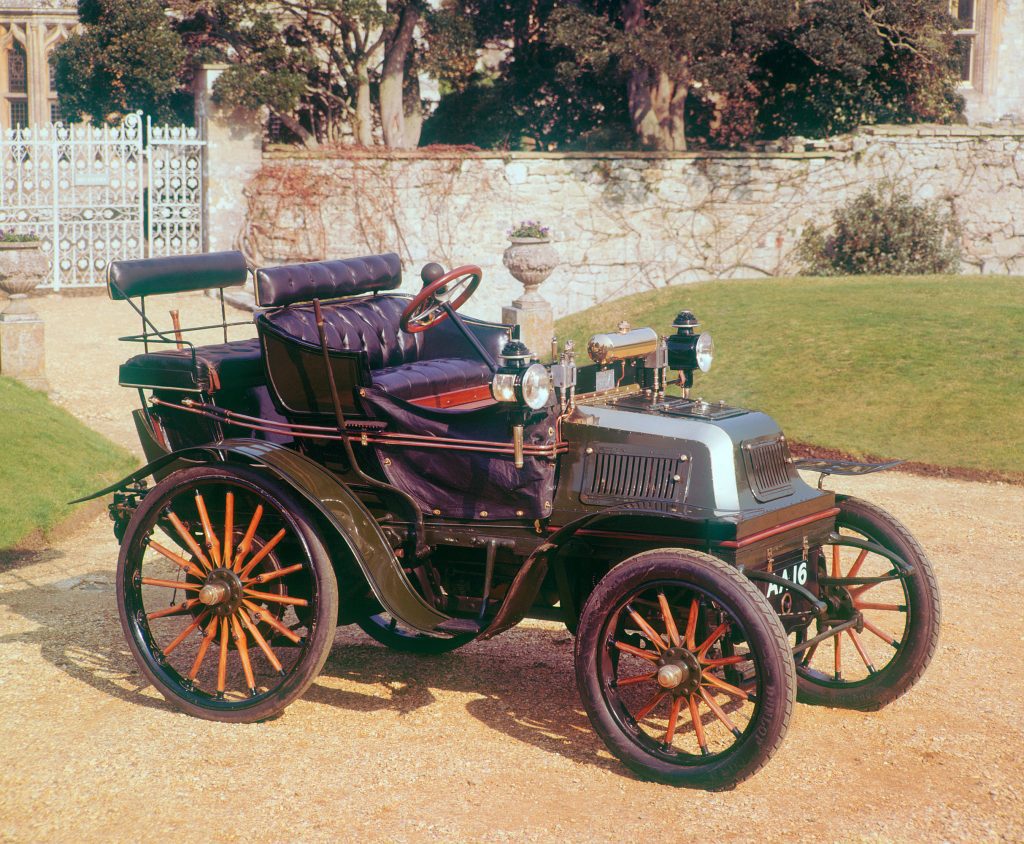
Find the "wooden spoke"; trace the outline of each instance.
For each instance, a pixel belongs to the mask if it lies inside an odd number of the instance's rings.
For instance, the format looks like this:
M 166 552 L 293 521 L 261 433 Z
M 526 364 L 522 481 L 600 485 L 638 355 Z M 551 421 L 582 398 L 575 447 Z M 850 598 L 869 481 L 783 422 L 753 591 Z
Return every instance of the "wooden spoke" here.
M 220 621 L 219 617 L 214 616 L 207 628 L 206 634 L 201 643 L 195 660 L 188 676 L 190 680 L 195 681 L 197 677 L 208 650 L 217 633 Z
M 282 665 L 265 639 L 250 619 L 247 613 L 239 611 L 238 615 L 244 625 L 248 630 L 266 657 L 268 661 L 279 674 L 284 672 Z
M 648 673 L 648 674 L 632 676 L 627 678 L 617 679 L 615 683 L 616 687 L 634 684 L 652 680 L 657 677 L 657 672 Z
M 672 744 L 674 737 L 679 713 L 681 708 L 682 698 L 676 698 L 673 703 L 670 713 L 667 731 L 664 740 L 664 744 L 668 746 Z
M 265 601 L 287 605 L 304 607 L 310 605 L 307 599 L 291 597 L 256 591 L 245 587 L 244 593 L 250 597 Z
M 698 659 L 703 660 L 709 650 L 728 628 L 728 623 L 721 623 L 700 646 L 697 650 Z
M 285 568 L 263 573 L 247 581 L 245 585 L 254 584 L 262 584 L 280 578 L 285 577 L 291 574 L 302 570 L 305 567 L 300 563 Z
M 656 661 L 660 658 L 657 653 L 644 650 L 622 642 L 615 641 L 614 646 L 623 653 L 628 653 L 650 661 Z
M 227 568 L 232 567 L 232 538 L 234 530 L 234 492 L 228 491 L 225 497 L 225 518 L 224 541 L 222 565 Z
M 196 565 L 158 543 L 150 539 L 148 546 L 181 568 L 187 571 L 199 580 L 205 579 L 205 573 L 199 569 Z
M 864 628 L 870 631 L 881 639 L 895 648 L 899 648 L 899 641 L 893 636 L 866 619 L 862 619 L 863 621 Z
M 208 571 L 212 571 L 214 567 L 207 558 L 205 554 L 195 539 L 178 517 L 171 510 L 167 510 L 167 517 L 187 547 L 200 562 L 201 565 Z
M 834 679 L 839 681 L 842 677 L 841 645 L 842 639 L 841 632 L 833 637 L 834 651 Z
M 202 588 L 200 584 L 191 584 L 186 582 L 143 577 L 141 580 L 142 585 L 162 587 L 176 589 L 180 589 L 188 591 L 198 591 Z
M 241 661 L 249 692 L 252 694 L 256 694 L 256 685 L 248 651 L 249 645 L 244 632 L 236 616 L 232 616 L 231 619 L 232 630 L 236 645 Z
M 220 626 L 220 651 L 218 667 L 217 684 L 217 691 L 222 697 L 225 692 L 228 654 L 229 632 L 229 625 L 226 617 Z
M 837 544 L 832 546 L 832 577 L 837 578 L 841 577 L 840 559 L 841 551 L 841 547 Z
M 750 659 L 750 655 L 735 655 L 726 657 L 708 660 L 702 660 L 703 665 L 708 668 L 712 668 L 719 667 L 741 663 Z
M 748 700 L 749 696 L 747 692 L 709 673 L 704 673 L 701 678 L 718 689 L 742 700 Z
M 906 613 L 906 604 L 898 603 L 871 603 L 867 601 L 853 601 L 854 609 L 880 609 L 887 613 Z
M 699 603 L 695 597 L 691 603 L 690 610 L 688 615 L 685 636 L 685 646 L 692 651 L 696 649 L 695 636 Z
M 681 647 L 681 641 L 679 633 L 667 599 L 663 592 L 658 592 L 658 598 L 664 623 L 671 645 L 677 647 Z
M 811 646 L 805 650 L 800 664 L 806 667 L 809 665 L 812 658 L 817 649 L 820 642 Z
M 186 613 L 199 602 L 198 598 L 194 598 L 187 600 L 180 604 L 174 605 L 165 609 L 152 612 L 146 615 L 147 620 L 151 620 Z
M 666 690 L 659 690 L 649 702 L 636 713 L 634 720 L 638 723 L 650 714 L 668 693 Z
M 250 573 L 276 546 L 286 535 L 286 531 L 283 527 L 271 540 L 258 551 L 239 573 L 239 576 L 244 580 Z
M 240 571 L 244 559 L 250 551 L 252 546 L 252 542 L 263 514 L 263 507 L 261 504 L 256 507 L 249 525 L 243 537 L 236 550 L 235 558 L 232 567 L 235 572 Z
M 868 549 L 862 549 L 846 576 L 848 577 L 855 577 L 859 572 L 862 565 L 866 558 L 868 553 Z
M 693 694 L 688 696 L 688 705 L 698 744 L 701 751 L 702 755 L 708 755 L 708 750 L 706 738 L 702 721 L 698 709 L 697 696 Z
M 852 588 L 848 590 L 851 597 L 855 601 L 863 593 L 877 587 L 883 582 L 895 582 L 893 581 L 880 581 L 880 582 L 865 584 Z
M 711 694 L 708 693 L 705 688 L 701 687 L 699 691 L 701 697 L 716 716 L 736 737 L 740 737 L 742 733 L 733 723 Z
M 846 631 L 849 635 L 857 651 L 870 674 L 875 674 L 875 669 L 872 662 L 865 651 L 857 631 L 851 628 Z
M 220 543 L 213 529 L 203 497 L 198 491 L 196 491 L 195 500 L 199 516 L 206 539 L 207 547 L 210 553 L 210 559 L 213 560 L 215 565 L 220 563 Z
M 662 636 L 656 632 L 646 620 L 629 605 L 625 606 L 630 616 L 645 635 L 659 651 L 665 650 L 666 646 Z
M 287 638 L 297 645 L 302 639 L 287 627 L 278 621 L 268 609 L 260 607 L 247 600 L 243 600 L 243 604 L 249 611 L 253 613 L 253 620 L 258 623 L 265 622 L 279 633 Z
M 210 613 L 209 609 L 204 611 L 194 619 L 162 652 L 165 657 L 169 655 L 195 630 L 202 624 Z

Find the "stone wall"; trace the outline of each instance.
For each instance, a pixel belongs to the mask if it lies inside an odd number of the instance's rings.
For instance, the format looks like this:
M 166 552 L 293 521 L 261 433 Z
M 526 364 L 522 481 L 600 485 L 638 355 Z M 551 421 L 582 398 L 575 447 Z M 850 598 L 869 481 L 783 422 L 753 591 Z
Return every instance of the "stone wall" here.
M 832 142 L 831 149 L 793 153 L 660 154 L 656 153 L 458 153 L 328 154 L 276 149 L 265 151 L 262 168 L 244 188 L 242 242 L 254 262 L 265 264 L 395 250 L 403 256 L 410 290 L 420 265 L 433 258 L 448 266 L 476 262 L 484 268 L 484 281 L 471 312 L 491 318 L 521 290 L 501 265 L 507 227 L 521 219 L 537 219 L 550 226 L 563 262 L 541 289 L 559 316 L 641 290 L 711 278 L 771 276 L 796 272 L 794 249 L 808 222 L 827 222 L 833 208 L 876 181 L 890 180 L 910 189 L 919 198 L 950 203 L 964 226 L 964 272 L 1024 273 L 1024 129 L 982 129 L 963 127 L 874 127 Z

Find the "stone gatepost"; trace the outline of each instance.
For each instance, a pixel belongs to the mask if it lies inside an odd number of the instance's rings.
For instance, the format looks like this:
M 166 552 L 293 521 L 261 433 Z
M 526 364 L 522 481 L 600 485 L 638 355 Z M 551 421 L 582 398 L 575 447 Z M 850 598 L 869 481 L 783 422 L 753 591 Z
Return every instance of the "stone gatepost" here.
M 240 249 L 246 212 L 245 187 L 262 165 L 262 122 L 257 111 L 240 108 L 226 108 L 213 102 L 213 87 L 216 80 L 230 65 L 224 64 L 209 64 L 202 67 L 196 78 L 195 91 L 195 109 L 196 125 L 206 142 L 203 173 L 205 187 L 203 209 L 204 252 Z
M 45 374 L 45 346 L 44 323 L 28 302 L 27 296 L 47 274 L 47 262 L 36 241 L 0 243 L 0 288 L 10 297 L 0 314 L 0 375 L 14 378 L 34 389 L 48 392 L 49 386 Z
M 547 359 L 551 352 L 552 337 L 554 332 L 554 322 L 552 306 L 539 292 L 539 288 L 558 264 L 558 254 L 547 237 L 510 237 L 511 244 L 503 253 L 503 262 L 513 277 L 524 286 L 524 294 L 502 309 L 502 322 L 520 326 L 520 337 L 530 350 L 542 359 Z

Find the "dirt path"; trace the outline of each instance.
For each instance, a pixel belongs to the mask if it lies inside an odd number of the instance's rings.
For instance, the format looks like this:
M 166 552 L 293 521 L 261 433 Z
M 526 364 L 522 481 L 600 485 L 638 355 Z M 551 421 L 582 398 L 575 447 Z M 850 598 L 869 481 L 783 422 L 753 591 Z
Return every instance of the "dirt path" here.
M 1024 487 L 928 479 L 891 473 L 838 484 L 891 510 L 915 532 L 935 563 L 944 600 L 943 639 L 930 671 L 910 694 L 877 714 L 846 713 L 798 705 L 784 748 L 761 774 L 732 793 L 710 795 L 641 782 L 611 758 L 589 727 L 573 685 L 571 638 L 555 624 L 528 623 L 489 643 L 472 644 L 449 656 L 424 658 L 392 654 L 350 627 L 340 631 L 325 670 L 304 698 L 268 724 L 229 727 L 180 715 L 142 681 L 122 639 L 114 597 L 116 546 L 106 519 L 99 517 L 47 550 L 0 555 L 0 742 L 7 762 L 0 771 L 0 838 L 13 841 L 181 839 L 246 840 L 557 840 L 561 841 L 720 840 L 852 841 L 1024 840 L 1024 675 L 1019 668 L 1024 610 Z M 65 402 L 110 436 L 128 438 L 112 363 L 98 350 L 88 372 L 50 373 Z M 49 343 L 61 342 L 50 318 L 78 312 L 63 301 L 47 306 Z M 130 331 L 100 306 L 96 315 L 113 333 Z

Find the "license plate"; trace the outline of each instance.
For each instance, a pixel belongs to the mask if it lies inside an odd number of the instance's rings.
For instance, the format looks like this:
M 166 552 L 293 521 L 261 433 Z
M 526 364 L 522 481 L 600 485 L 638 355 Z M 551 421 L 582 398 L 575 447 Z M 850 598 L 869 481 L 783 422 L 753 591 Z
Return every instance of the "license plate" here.
M 810 563 L 806 560 L 799 560 L 786 565 L 775 566 L 771 573 L 784 580 L 806 587 L 811 577 Z M 766 596 L 774 606 L 790 611 L 784 604 L 792 605 L 793 600 L 798 597 L 784 586 L 774 583 L 764 583 L 766 590 Z

